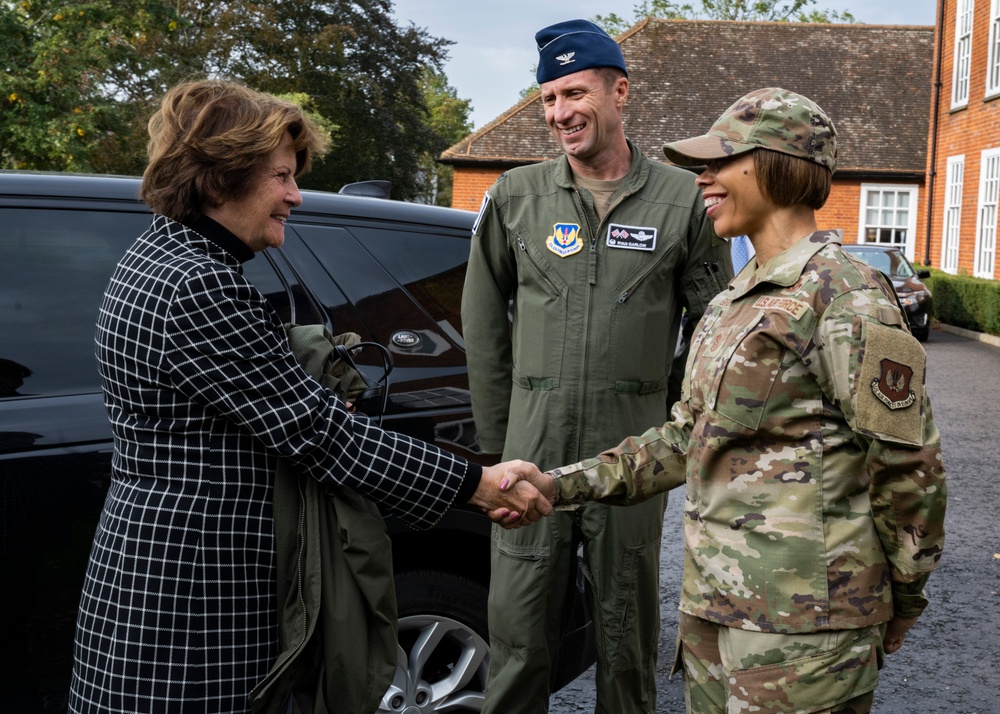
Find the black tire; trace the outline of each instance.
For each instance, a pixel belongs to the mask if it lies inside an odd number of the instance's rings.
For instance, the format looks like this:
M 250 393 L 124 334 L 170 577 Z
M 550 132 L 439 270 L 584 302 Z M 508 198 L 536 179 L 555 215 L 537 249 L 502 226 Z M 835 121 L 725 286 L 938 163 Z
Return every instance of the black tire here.
M 423 714 L 433 712 L 481 712 L 489 664 L 487 617 L 487 586 L 470 579 L 442 571 L 420 570 L 399 572 L 395 575 L 399 622 L 399 653 L 395 678 L 385 695 L 379 713 L 402 712 L 413 706 Z

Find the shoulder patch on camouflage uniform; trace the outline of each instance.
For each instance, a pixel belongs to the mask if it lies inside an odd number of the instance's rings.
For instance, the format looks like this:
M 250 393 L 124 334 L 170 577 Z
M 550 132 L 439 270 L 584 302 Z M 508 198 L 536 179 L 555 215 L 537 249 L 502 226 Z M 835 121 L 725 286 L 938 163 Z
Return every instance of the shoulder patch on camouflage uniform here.
M 857 425 L 860 430 L 901 443 L 916 445 L 921 443 L 923 428 L 923 396 L 926 356 L 919 342 L 904 330 L 868 322 L 864 324 L 863 359 L 855 390 Z

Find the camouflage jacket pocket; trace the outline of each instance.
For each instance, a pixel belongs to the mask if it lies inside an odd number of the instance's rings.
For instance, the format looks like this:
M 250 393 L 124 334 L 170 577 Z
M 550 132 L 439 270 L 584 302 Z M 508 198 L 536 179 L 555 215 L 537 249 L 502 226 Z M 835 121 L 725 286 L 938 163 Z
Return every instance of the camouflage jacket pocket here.
M 717 368 L 710 399 L 714 402 L 714 408 L 721 415 L 750 430 L 756 430 L 760 427 L 785 348 L 767 334 L 770 323 L 766 314 L 758 313 L 756 321 L 734 327 L 728 341 L 729 345 L 716 356 Z

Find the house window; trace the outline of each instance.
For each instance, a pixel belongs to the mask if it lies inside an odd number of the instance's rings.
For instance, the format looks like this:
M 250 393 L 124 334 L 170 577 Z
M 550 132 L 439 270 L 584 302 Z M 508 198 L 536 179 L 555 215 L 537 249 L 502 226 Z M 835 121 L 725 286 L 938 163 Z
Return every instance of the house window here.
M 1000 94 L 1000 0 L 992 0 L 990 7 L 990 56 L 986 66 L 986 96 L 994 96 Z
M 987 83 L 986 92 L 987 96 L 1000 95 L 1000 0 L 991 0 L 989 56 L 987 67 Z
M 961 208 L 964 173 L 964 156 L 954 156 L 947 159 L 947 182 L 945 192 L 944 223 L 943 233 L 941 267 L 945 272 L 957 274 L 961 216 Z
M 1000 149 L 992 149 L 982 152 L 981 171 L 979 193 L 974 274 L 977 277 L 992 279 L 994 275 L 994 268 L 996 249 L 998 198 L 998 187 L 1000 187 Z
M 956 28 L 953 83 L 952 88 L 952 108 L 967 106 L 969 95 L 969 84 L 972 38 L 973 10 L 973 0 L 958 0 Z
M 899 245 L 903 247 L 906 255 L 912 260 L 914 255 L 914 242 L 917 205 L 917 186 L 862 184 L 861 191 L 861 198 L 864 209 L 860 212 L 859 243 L 875 243 Z

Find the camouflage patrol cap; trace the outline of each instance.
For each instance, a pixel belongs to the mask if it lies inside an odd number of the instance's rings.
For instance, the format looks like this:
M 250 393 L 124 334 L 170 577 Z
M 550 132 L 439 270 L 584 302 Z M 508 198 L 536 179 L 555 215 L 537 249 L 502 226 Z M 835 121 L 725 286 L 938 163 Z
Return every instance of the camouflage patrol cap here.
M 676 164 L 683 166 L 703 165 L 709 161 L 733 156 L 759 148 L 772 150 L 812 161 L 834 171 L 836 166 L 836 130 L 828 115 L 816 104 L 802 95 L 780 88 L 763 88 L 750 93 L 739 99 L 726 110 L 705 135 L 668 143 L 663 148 L 667 157 Z

